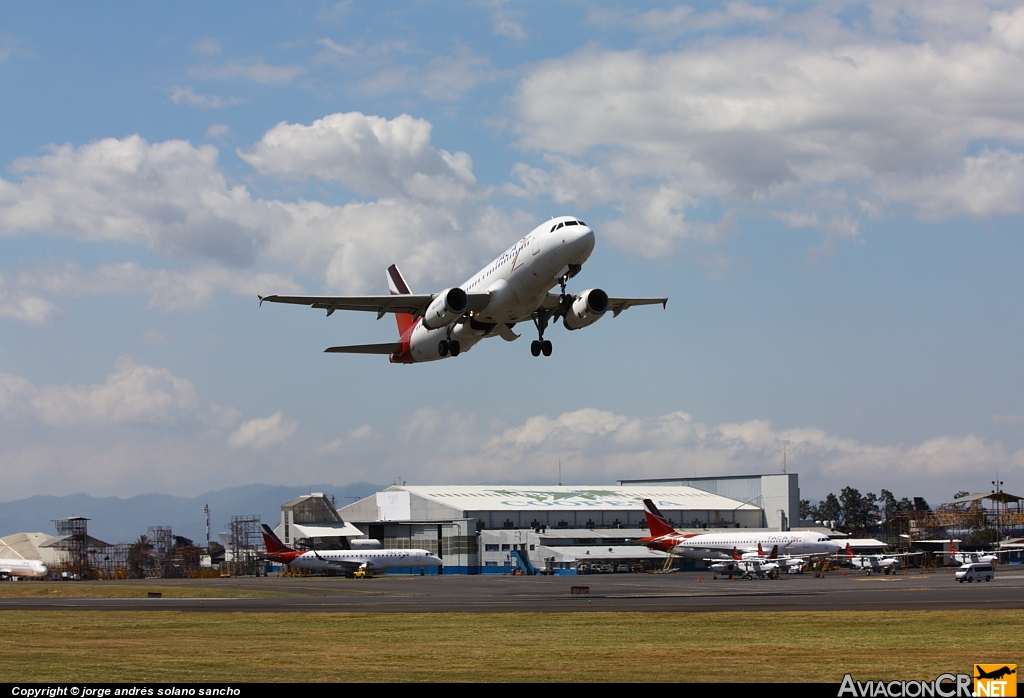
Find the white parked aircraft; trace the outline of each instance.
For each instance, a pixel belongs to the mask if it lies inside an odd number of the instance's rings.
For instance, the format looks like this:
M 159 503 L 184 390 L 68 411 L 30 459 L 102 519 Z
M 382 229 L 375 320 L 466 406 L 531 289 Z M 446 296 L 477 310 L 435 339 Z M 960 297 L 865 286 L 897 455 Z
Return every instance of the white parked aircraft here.
M 786 550 L 790 557 L 802 557 L 818 555 L 833 555 L 843 549 L 840 545 L 823 535 L 811 532 L 755 532 L 685 533 L 676 530 L 659 511 L 651 499 L 643 499 L 650 537 L 641 538 L 640 542 L 651 548 L 693 559 L 732 559 L 734 549 L 744 552 L 755 553 L 759 546 L 779 546 L 779 550 Z
M 863 569 L 868 576 L 873 572 L 877 573 L 894 574 L 901 563 L 901 559 L 913 555 L 918 555 L 922 553 L 880 554 L 856 554 L 847 542 L 844 560 L 855 569 Z
M 302 551 L 295 550 L 285 545 L 267 525 L 263 523 L 263 535 L 267 552 L 266 559 L 304 569 L 321 570 L 333 570 L 351 574 L 361 569 L 363 573 L 389 568 L 417 568 L 436 567 L 443 564 L 440 558 L 422 549 L 374 549 Z
M 745 579 L 760 578 L 778 578 L 781 565 L 778 556 L 778 545 L 773 546 L 771 553 L 766 556 L 759 543 L 757 553 L 740 553 L 738 548 L 733 548 L 731 561 L 722 561 L 717 558 L 705 559 L 705 563 L 710 563 L 708 568 L 713 571 L 715 580 L 719 574 L 732 576 L 739 574 Z
M 400 339 L 391 343 L 330 347 L 325 352 L 389 355 L 391 363 L 416 363 L 457 356 L 485 338 L 497 335 L 510 342 L 518 338 L 512 327 L 529 319 L 534 323 L 539 337 L 531 343 L 531 353 L 535 356 L 552 354 L 552 343 L 543 337 L 549 323 L 561 319 L 565 329 L 575 330 L 591 325 L 610 311 L 615 316 L 634 305 L 667 304 L 667 298 L 612 298 L 602 289 L 592 288 L 573 295 L 566 292 L 567 281 L 578 273 L 594 248 L 595 236 L 590 227 L 575 217 L 563 216 L 540 225 L 460 286 L 429 294 L 413 294 L 395 264 L 387 269 L 390 296 L 260 296 L 260 303 L 267 302 L 298 304 L 326 310 L 328 317 L 337 310 L 375 311 L 379 320 L 386 313 L 395 313 Z M 560 294 L 549 293 L 556 285 L 560 287 Z
M 39 577 L 46 576 L 48 570 L 45 564 L 40 560 L 36 560 L 17 558 L 0 559 L 0 578 L 27 577 Z
M 950 557 L 955 561 L 961 564 L 981 563 L 998 564 L 999 560 L 1000 551 L 958 551 L 955 541 L 950 539 Z

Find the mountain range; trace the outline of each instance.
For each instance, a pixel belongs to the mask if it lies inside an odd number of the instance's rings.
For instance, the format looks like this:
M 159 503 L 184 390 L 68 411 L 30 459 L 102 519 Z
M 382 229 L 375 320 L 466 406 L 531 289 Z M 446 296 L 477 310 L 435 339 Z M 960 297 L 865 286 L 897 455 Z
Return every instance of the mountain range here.
M 148 526 L 171 526 L 173 534 L 189 538 L 204 546 L 206 541 L 204 505 L 210 505 L 211 540 L 217 540 L 217 532 L 226 531 L 232 515 L 259 515 L 262 522 L 275 526 L 279 523 L 281 505 L 301 495 L 319 491 L 334 497 L 338 508 L 382 490 L 382 486 L 361 482 L 341 486 L 333 485 L 286 486 L 255 484 L 233 487 L 209 492 L 193 497 L 184 497 L 162 494 L 144 494 L 128 498 L 108 497 L 94 497 L 83 493 L 57 497 L 39 495 L 0 504 L 0 537 L 19 532 L 41 532 L 56 535 L 54 519 L 80 516 L 89 518 L 88 531 L 91 536 L 109 543 L 132 542 L 147 532 Z

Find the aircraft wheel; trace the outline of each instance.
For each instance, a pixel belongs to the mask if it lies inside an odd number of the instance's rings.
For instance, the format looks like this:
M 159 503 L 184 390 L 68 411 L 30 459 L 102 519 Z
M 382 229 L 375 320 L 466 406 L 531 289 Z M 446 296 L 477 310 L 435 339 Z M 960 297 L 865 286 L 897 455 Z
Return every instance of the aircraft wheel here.
M 541 352 L 542 348 L 542 344 L 539 340 L 534 340 L 531 344 L 531 354 L 535 357 L 539 356 Z
M 460 344 L 457 340 L 453 340 L 449 343 L 450 351 L 451 355 L 454 357 L 458 356 L 461 350 Z
M 447 356 L 449 352 L 449 344 L 447 340 L 442 340 L 439 342 L 438 349 L 439 355 L 443 357 Z
M 544 355 L 546 357 L 550 356 L 552 352 L 552 343 L 548 340 L 544 340 L 541 344 L 541 348 Z

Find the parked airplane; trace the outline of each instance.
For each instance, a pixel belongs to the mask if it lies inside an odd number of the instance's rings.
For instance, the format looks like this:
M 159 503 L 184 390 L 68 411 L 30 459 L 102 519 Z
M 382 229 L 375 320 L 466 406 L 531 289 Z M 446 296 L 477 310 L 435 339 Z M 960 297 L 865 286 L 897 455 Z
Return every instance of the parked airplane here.
M 759 543 L 757 553 L 746 553 L 740 554 L 738 548 L 734 547 L 732 553 L 732 561 L 720 561 L 716 558 L 712 559 L 705 559 L 705 563 L 710 563 L 709 567 L 714 573 L 715 580 L 720 573 L 732 577 L 738 574 L 745 579 L 757 578 L 778 578 L 780 566 L 778 558 L 778 545 L 776 544 L 769 555 L 765 555 L 762 547 Z
M 263 536 L 267 552 L 266 559 L 304 569 L 323 570 L 333 570 L 349 573 L 356 573 L 358 569 L 365 573 L 387 568 L 417 568 L 436 567 L 443 564 L 440 558 L 422 549 L 373 549 L 302 551 L 292 549 L 282 542 L 268 525 L 263 524 Z
M 917 555 L 921 553 L 883 554 L 855 554 L 849 542 L 845 549 L 845 561 L 856 569 L 864 569 L 869 576 L 872 572 L 881 572 L 887 575 L 892 574 L 901 563 L 901 559 L 913 555 Z
M 999 560 L 1000 551 L 996 551 L 992 552 L 988 551 L 964 552 L 958 550 L 954 540 L 950 539 L 950 557 L 955 561 L 961 564 L 980 563 L 998 564 Z
M 515 324 L 531 320 L 536 328 L 539 338 L 531 343 L 531 354 L 550 356 L 553 344 L 543 337 L 549 323 L 561 319 L 565 329 L 576 330 L 591 325 L 610 311 L 615 318 L 624 310 L 635 305 L 667 304 L 667 298 L 612 298 L 602 289 L 592 288 L 573 295 L 566 292 L 567 281 L 577 275 L 595 247 L 595 237 L 591 228 L 575 217 L 563 216 L 540 225 L 460 286 L 429 294 L 413 294 L 396 266 L 392 264 L 387 271 L 390 296 L 260 296 L 260 302 L 299 304 L 326 310 L 328 317 L 337 310 L 375 311 L 379 320 L 386 313 L 395 313 L 400 339 L 390 343 L 329 347 L 325 352 L 389 355 L 391 363 L 416 363 L 457 356 L 485 338 L 497 335 L 510 342 L 519 337 L 513 330 Z M 556 284 L 560 287 L 560 294 L 549 293 Z
M 39 577 L 46 576 L 48 571 L 47 567 L 41 560 L 37 560 L 17 558 L 0 559 L 0 579 L 5 578 L 9 579 L 15 577 Z
M 777 545 L 790 552 L 792 556 L 833 555 L 843 549 L 826 536 L 811 532 L 739 532 L 707 533 L 684 533 L 676 530 L 661 513 L 651 499 L 643 499 L 650 537 L 641 538 L 640 542 L 650 548 L 694 559 L 730 559 L 734 548 L 747 552 L 755 552 L 758 545 Z

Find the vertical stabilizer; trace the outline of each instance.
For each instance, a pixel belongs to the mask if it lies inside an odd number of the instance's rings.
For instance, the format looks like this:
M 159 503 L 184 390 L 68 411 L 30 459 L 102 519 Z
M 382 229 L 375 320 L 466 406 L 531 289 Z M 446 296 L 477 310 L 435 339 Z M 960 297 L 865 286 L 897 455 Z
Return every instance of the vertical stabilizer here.
M 396 265 L 393 264 L 387 268 L 387 276 L 388 284 L 391 295 L 409 295 L 412 293 Z M 415 321 L 415 317 L 411 314 L 407 313 L 395 313 L 400 339 L 412 327 Z
M 651 536 L 658 537 L 675 532 L 674 528 L 665 518 L 650 499 L 643 500 L 645 514 Z

